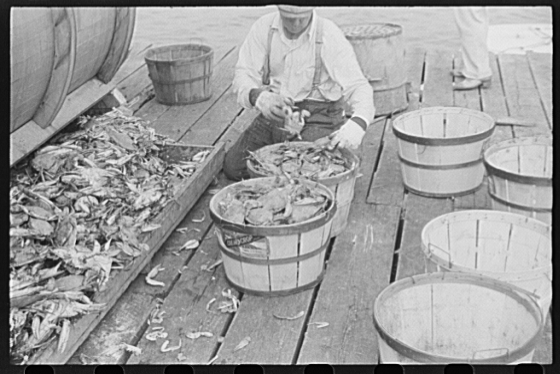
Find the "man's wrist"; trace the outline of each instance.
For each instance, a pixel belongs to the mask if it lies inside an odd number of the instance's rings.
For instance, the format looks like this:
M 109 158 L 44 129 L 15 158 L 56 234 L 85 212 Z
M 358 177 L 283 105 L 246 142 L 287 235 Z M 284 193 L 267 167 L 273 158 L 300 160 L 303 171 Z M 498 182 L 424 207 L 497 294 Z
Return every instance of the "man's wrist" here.
M 250 104 L 254 107 L 256 103 L 258 96 L 266 89 L 262 88 L 254 88 L 249 91 L 249 100 Z
M 362 118 L 358 116 L 353 116 L 349 119 L 351 120 L 358 124 L 364 131 L 366 131 L 368 126 L 367 122 Z

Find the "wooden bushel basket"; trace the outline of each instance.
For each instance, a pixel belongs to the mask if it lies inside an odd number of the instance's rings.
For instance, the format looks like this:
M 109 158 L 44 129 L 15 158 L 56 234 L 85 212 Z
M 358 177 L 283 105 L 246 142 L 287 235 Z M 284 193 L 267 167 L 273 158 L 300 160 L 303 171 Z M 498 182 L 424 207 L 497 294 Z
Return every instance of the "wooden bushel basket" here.
M 376 115 L 386 115 L 404 110 L 408 107 L 407 86 L 407 81 L 404 44 L 401 26 L 394 24 L 372 23 L 372 24 L 343 28 L 344 35 L 353 47 L 357 59 L 363 73 L 373 87 Z
M 522 214 L 542 221 L 550 225 L 552 224 L 552 207 L 553 193 L 552 189 L 553 157 L 552 136 L 535 136 L 511 139 L 494 144 L 484 152 L 484 162 L 488 175 L 488 190 L 491 197 L 493 209 Z
M 213 62 L 213 51 L 211 47 L 200 44 L 179 44 L 153 48 L 146 52 L 145 59 L 154 88 L 157 101 L 166 105 L 181 105 L 197 103 L 207 100 L 211 97 L 210 79 L 212 74 Z
M 482 159 L 482 153 L 484 142 L 492 135 L 495 125 L 494 120 L 488 115 L 482 112 L 465 108 L 451 107 L 431 107 L 413 111 L 399 116 L 392 122 L 392 129 L 397 138 L 398 154 L 400 161 L 404 184 L 407 190 L 417 194 L 432 197 L 441 197 L 458 196 L 471 193 L 482 185 L 485 170 Z
M 322 281 L 324 273 L 324 264 L 325 254 L 329 243 L 332 220 L 336 210 L 336 204 L 332 192 L 327 188 L 315 182 L 299 179 L 298 182 L 321 189 L 328 196 L 331 203 L 327 211 L 309 220 L 289 225 L 275 226 L 256 226 L 239 224 L 228 221 L 220 216 L 218 204 L 229 193 L 255 185 L 260 185 L 273 182 L 277 177 L 251 179 L 235 183 L 222 189 L 210 201 L 210 214 L 217 228 L 216 234 L 221 251 L 226 278 L 230 284 L 241 292 L 262 296 L 280 296 L 296 293 L 313 287 Z M 233 238 L 227 238 L 233 233 Z
M 346 226 L 352 200 L 354 196 L 354 189 L 356 178 L 358 173 L 359 161 L 358 157 L 349 151 L 342 149 L 341 150 L 346 160 L 346 166 L 351 168 L 345 172 L 329 178 L 319 179 L 316 181 L 329 188 L 335 197 L 337 208 L 333 218 L 331 230 L 331 237 L 334 237 L 343 232 Z M 252 161 L 247 159 L 247 167 L 251 177 L 265 177 L 271 175 L 264 175 L 256 170 Z M 278 148 L 281 144 L 274 144 L 261 148 L 255 152 L 261 156 L 271 152 Z M 307 147 L 313 143 L 309 142 L 292 142 L 291 145 L 296 146 Z
M 489 364 L 512 364 L 524 362 L 531 362 L 535 348 L 541 336 L 543 328 L 543 319 L 538 306 L 532 298 L 524 292 L 504 282 L 490 278 L 471 274 L 454 272 L 437 272 L 405 278 L 391 284 L 382 291 L 375 300 L 373 317 L 378 336 L 380 359 L 380 363 L 417 364 L 443 364 L 454 363 Z
M 438 270 L 458 271 L 477 274 L 497 279 L 521 288 L 533 295 L 546 316 L 550 307 L 552 295 L 552 256 L 551 227 L 539 221 L 518 214 L 489 210 L 465 210 L 442 215 L 429 222 L 422 230 L 422 249 L 427 257 L 438 266 Z

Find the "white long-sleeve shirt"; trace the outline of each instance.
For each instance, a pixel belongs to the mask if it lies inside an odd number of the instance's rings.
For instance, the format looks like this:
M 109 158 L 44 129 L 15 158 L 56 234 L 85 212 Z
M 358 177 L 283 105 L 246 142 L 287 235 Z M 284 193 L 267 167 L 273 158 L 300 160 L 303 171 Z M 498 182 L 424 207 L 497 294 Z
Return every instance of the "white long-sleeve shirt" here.
M 317 15 L 314 10 L 310 27 L 297 40 L 290 40 L 284 34 L 280 17 L 278 12 L 265 15 L 254 23 L 240 49 L 233 84 L 234 89 L 238 96 L 238 103 L 246 108 L 253 108 L 249 100 L 250 89 L 261 87 L 269 30 L 272 25 L 278 29 L 272 37 L 270 63 L 270 85 L 273 91 L 291 98 L 296 102 L 306 99 L 336 101 L 343 96 L 352 109 L 354 115 L 362 118 L 368 124 L 372 122 L 375 112 L 372 87 L 362 73 L 353 49 L 341 30 L 331 21 L 323 18 L 323 44 L 321 50 L 322 64 L 318 89 L 321 95 L 315 93 L 310 96 L 315 68 L 315 59 Z

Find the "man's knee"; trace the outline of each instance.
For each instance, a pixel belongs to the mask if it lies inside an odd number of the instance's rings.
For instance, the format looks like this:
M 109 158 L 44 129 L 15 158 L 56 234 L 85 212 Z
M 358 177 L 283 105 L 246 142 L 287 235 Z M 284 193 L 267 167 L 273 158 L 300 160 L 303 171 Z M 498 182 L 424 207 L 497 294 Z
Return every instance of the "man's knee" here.
M 246 179 L 248 177 L 245 163 L 244 159 L 239 157 L 234 157 L 237 155 L 230 154 L 228 153 L 224 161 L 223 170 L 227 178 L 234 181 L 238 181 L 242 179 Z

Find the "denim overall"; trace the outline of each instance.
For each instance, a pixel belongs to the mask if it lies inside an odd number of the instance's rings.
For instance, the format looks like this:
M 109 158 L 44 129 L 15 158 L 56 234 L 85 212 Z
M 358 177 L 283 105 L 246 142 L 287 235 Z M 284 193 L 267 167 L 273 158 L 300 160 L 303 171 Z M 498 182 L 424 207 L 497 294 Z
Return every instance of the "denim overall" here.
M 286 140 L 292 140 L 293 136 L 289 132 L 282 130 L 284 123 L 268 120 L 260 113 L 237 142 L 229 151 L 224 163 L 224 171 L 227 177 L 232 180 L 246 179 L 250 177 L 246 167 L 246 159 L 249 155 L 248 151 L 253 152 L 267 145 L 284 142 Z M 313 141 L 326 136 L 339 129 L 345 121 L 343 103 L 343 98 L 336 101 L 320 101 L 305 99 L 294 104 L 301 110 L 307 110 L 311 114 L 306 119 L 301 135 L 303 141 Z M 310 96 L 313 91 L 318 89 L 322 64 L 321 58 L 322 36 L 322 20 L 318 18 L 315 55 L 315 67 Z M 271 43 L 274 32 L 278 32 L 278 28 L 270 27 L 268 35 L 267 51 L 265 58 L 262 80 L 263 85 L 270 85 L 270 63 Z

